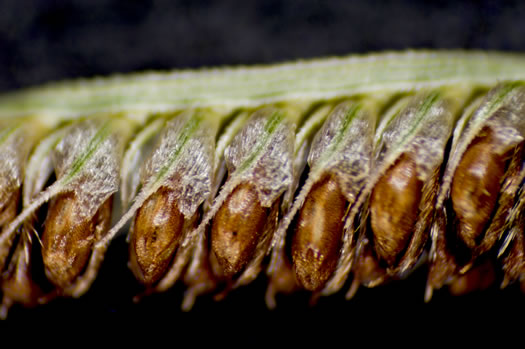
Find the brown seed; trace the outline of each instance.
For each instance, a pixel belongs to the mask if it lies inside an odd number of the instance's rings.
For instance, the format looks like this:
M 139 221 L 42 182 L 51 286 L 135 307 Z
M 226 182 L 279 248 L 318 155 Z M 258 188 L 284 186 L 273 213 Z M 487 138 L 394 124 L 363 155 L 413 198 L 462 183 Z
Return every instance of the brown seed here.
M 300 211 L 291 247 L 293 264 L 298 281 L 305 288 L 312 291 L 319 290 L 324 286 L 335 269 L 339 258 L 339 251 L 341 247 L 344 223 L 343 219 L 347 206 L 347 200 L 343 195 L 335 177 L 331 175 L 324 175 L 313 187 L 309 193 Z
M 166 187 L 161 187 L 158 191 L 149 197 L 138 211 L 135 218 L 134 227 L 131 233 L 130 250 L 130 265 L 131 269 L 139 281 L 148 286 L 150 286 L 162 278 L 165 274 L 181 241 L 184 223 L 184 217 L 178 208 L 174 191 Z
M 258 196 L 254 186 L 248 183 L 240 183 L 228 197 L 219 209 L 212 223 L 211 236 L 212 251 L 215 255 L 220 266 L 222 267 L 224 276 L 230 277 L 241 271 L 252 258 L 255 252 L 256 247 L 260 239 L 264 232 L 264 228 L 268 217 L 268 210 L 261 206 Z
M 421 199 L 423 183 L 417 178 L 416 165 L 415 161 L 407 154 L 402 154 L 394 165 L 390 167 L 377 183 L 372 193 L 370 202 L 371 220 L 371 225 L 373 233 L 374 248 L 379 257 L 391 266 L 395 264 L 399 256 L 405 249 L 412 236 L 419 211 L 418 207 Z
M 478 243 L 492 215 L 497 202 L 498 196 L 505 171 L 505 164 L 507 156 L 496 154 L 493 150 L 493 144 L 494 140 L 490 129 L 485 129 L 473 142 L 464 154 L 456 170 L 453 178 L 451 194 L 453 208 L 459 220 L 458 234 L 462 241 L 470 248 L 474 248 Z
M 78 213 L 82 211 L 81 203 L 71 191 L 58 196 L 50 204 L 45 224 L 45 228 L 42 238 L 42 253 L 46 274 L 49 280 L 58 287 L 63 288 L 70 286 L 77 277 L 82 273 L 91 254 L 92 246 L 100 236 L 108 230 L 110 222 L 112 197 L 105 201 L 92 219 L 85 219 Z

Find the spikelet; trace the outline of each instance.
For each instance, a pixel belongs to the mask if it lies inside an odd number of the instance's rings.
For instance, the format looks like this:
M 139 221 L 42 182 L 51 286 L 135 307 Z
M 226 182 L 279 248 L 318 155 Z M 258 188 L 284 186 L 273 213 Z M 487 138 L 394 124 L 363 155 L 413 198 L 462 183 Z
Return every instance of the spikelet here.
M 96 263 L 88 266 L 88 259 L 93 258 L 92 247 L 95 242 L 101 239 L 107 231 L 111 222 L 112 195 L 119 190 L 118 175 L 123 149 L 131 129 L 130 123 L 119 116 L 109 118 L 102 116 L 95 116 L 85 120 L 79 120 L 50 133 L 36 147 L 26 166 L 22 211 L 8 223 L 0 236 L 2 248 L 9 249 L 11 243 L 20 233 L 19 243 L 10 262 L 11 271 L 7 274 L 3 284 L 5 288 L 4 302 L 5 308 L 15 299 L 7 289 L 11 288 L 25 289 L 29 295 L 22 302 L 28 303 L 45 302 L 48 297 L 34 299 L 29 281 L 24 279 L 30 267 L 31 249 L 31 234 L 36 233 L 41 245 L 41 253 L 47 279 L 54 286 L 56 295 L 79 296 L 85 292 L 93 281 L 100 264 Z M 44 223 L 45 229 L 41 230 L 36 220 L 36 212 L 44 203 L 49 203 L 47 215 Z M 43 189 L 53 171 L 57 180 L 48 187 Z

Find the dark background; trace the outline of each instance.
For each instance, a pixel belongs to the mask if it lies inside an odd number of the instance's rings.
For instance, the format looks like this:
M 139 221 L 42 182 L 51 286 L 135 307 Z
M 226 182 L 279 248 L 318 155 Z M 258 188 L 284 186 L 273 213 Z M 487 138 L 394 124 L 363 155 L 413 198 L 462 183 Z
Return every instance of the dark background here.
M 518 2 L 476 1 L 367 1 L 170 1 L 92 0 L 88 1 L 0 0 L 0 92 L 56 80 L 150 69 L 195 68 L 206 66 L 267 63 L 306 58 L 385 50 L 399 50 L 411 48 L 447 48 L 525 51 L 525 4 Z M 223 327 L 233 336 L 235 332 L 228 328 L 250 328 L 263 334 L 277 328 L 286 331 L 303 325 L 307 328 L 322 324 L 331 328 L 332 337 L 353 329 L 398 328 L 404 333 L 412 332 L 415 326 L 430 329 L 437 325 L 452 331 L 466 324 L 481 323 L 496 319 L 503 327 L 515 322 L 510 316 L 524 310 L 524 297 L 515 286 L 502 291 L 496 288 L 466 297 L 452 298 L 439 291 L 430 304 L 423 304 L 425 270 L 420 270 L 408 280 L 371 290 L 361 289 L 352 301 L 345 301 L 343 293 L 321 300 L 316 307 L 310 308 L 306 294 L 278 298 L 278 310 L 269 312 L 264 303 L 265 279 L 259 279 L 252 285 L 234 292 L 223 302 L 215 303 L 208 297 L 200 298 L 191 314 L 179 312 L 182 290 L 179 286 L 169 292 L 144 299 L 140 304 L 133 304 L 130 299 L 138 289 L 126 265 L 126 246 L 122 237 L 112 244 L 98 279 L 90 292 L 79 300 L 65 299 L 31 310 L 14 307 L 9 321 L 45 323 L 52 318 L 61 321 L 89 319 L 120 321 L 177 323 L 177 329 Z
M 521 51 L 525 49 L 525 6 L 524 2 L 472 1 L 327 1 L 241 1 L 169 0 L 147 1 L 125 0 L 0 0 L 0 91 L 36 84 L 52 80 L 149 69 L 196 68 L 204 66 L 268 63 L 295 59 L 392 49 L 421 48 L 453 48 Z

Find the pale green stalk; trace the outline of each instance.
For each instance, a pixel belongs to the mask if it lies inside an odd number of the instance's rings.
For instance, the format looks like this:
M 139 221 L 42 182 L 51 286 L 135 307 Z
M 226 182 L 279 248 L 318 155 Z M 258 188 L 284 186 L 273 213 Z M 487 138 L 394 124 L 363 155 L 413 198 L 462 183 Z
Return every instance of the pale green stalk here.
M 143 73 L 57 83 L 9 94 L 0 98 L 0 118 L 9 118 L 20 115 L 38 115 L 43 122 L 55 123 L 61 119 L 87 115 L 102 112 L 124 112 L 142 121 L 149 113 L 178 110 L 198 106 L 224 106 L 230 108 L 256 106 L 271 102 L 290 100 L 319 100 L 359 94 L 395 91 L 399 92 L 422 88 L 432 88 L 446 85 L 463 84 L 474 86 L 490 86 L 501 80 L 514 80 L 525 79 L 525 54 L 454 51 L 409 51 L 400 53 L 386 53 L 306 61 L 248 68 L 244 67 L 189 71 Z

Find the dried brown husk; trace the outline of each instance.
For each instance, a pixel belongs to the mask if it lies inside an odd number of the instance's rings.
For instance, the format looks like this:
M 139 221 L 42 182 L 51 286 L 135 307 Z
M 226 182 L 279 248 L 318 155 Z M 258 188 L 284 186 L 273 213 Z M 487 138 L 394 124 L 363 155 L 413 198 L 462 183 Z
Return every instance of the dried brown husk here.
M 414 268 L 422 256 L 429 234 L 444 159 L 446 146 L 451 134 L 459 110 L 471 91 L 460 89 L 453 92 L 443 90 L 418 93 L 407 101 L 401 100 L 402 109 L 389 113 L 390 120 L 383 119 L 376 135 L 376 145 L 372 172 L 363 192 L 364 202 L 359 206 L 362 211 L 355 263 L 353 285 L 347 296 L 353 296 L 359 284 L 371 287 L 378 285 L 392 278 L 403 278 Z M 403 156 L 414 160 L 417 179 L 422 183 L 421 198 L 413 230 L 404 250 L 398 251 L 395 263 L 391 265 L 384 264 L 379 258 L 374 249 L 374 234 L 369 223 L 370 215 L 370 195 L 380 179 Z
M 507 252 L 503 257 L 501 262 L 504 275 L 501 287 L 503 288 L 525 277 L 525 233 L 523 228 L 525 225 L 525 219 L 521 213 L 518 219 L 516 220 L 508 233 L 512 238 Z
M 44 203 L 57 200 L 61 195 L 73 195 L 77 201 L 75 219 L 79 221 L 90 221 L 94 219 L 95 234 L 93 243 L 102 238 L 108 227 L 111 214 L 111 204 L 107 204 L 111 197 L 118 189 L 118 174 L 123 148 L 131 127 L 130 122 L 123 117 L 116 115 L 110 117 L 106 115 L 101 115 L 77 121 L 57 131 L 43 140 L 35 150 L 29 162 L 27 177 L 27 187 L 24 191 L 24 206 L 22 212 L 8 225 L 7 232 L 10 236 L 16 234 L 18 227 L 22 225 L 32 227 L 34 214 Z M 84 293 L 95 279 L 100 263 L 95 265 L 89 264 L 82 273 L 71 283 L 57 288 L 58 293 L 69 296 L 78 296 Z M 50 171 L 50 158 L 57 180 L 46 189 L 42 190 Z M 104 206 L 104 222 L 98 222 L 99 211 Z M 103 252 L 96 259 L 101 262 Z M 41 169 L 43 173 L 35 173 Z M 95 252 L 91 252 L 92 259 Z M 75 243 L 84 243 L 82 240 Z
M 0 305 L 0 319 L 5 319 L 10 308 L 15 304 L 20 304 L 26 307 L 34 307 L 55 297 L 53 291 L 51 295 L 47 296 L 43 288 L 34 281 L 33 258 L 34 258 L 33 247 L 33 242 L 30 234 L 27 230 L 23 230 L 20 235 L 14 251 L 10 259 L 6 269 L 2 274 L 1 282 L 2 294 L 2 302 Z
M 506 236 L 498 252 L 498 256 L 501 261 L 501 265 L 503 272 L 503 280 L 501 286 L 503 288 L 525 277 L 525 189 L 523 183 L 518 191 L 517 200 L 509 213 L 509 217 L 505 225 Z M 525 169 L 521 170 L 520 177 L 525 179 Z
M 10 239 L 18 239 L 8 265 L 2 276 L 3 301 L 0 311 L 0 317 L 6 317 L 10 307 L 17 303 L 21 304 L 25 307 L 32 307 L 38 304 L 46 303 L 57 296 L 57 292 L 49 289 L 49 285 L 42 285 L 34 280 L 35 276 L 40 280 L 44 277 L 44 270 L 34 270 L 34 258 L 41 258 L 41 254 L 34 251 L 33 235 L 39 238 L 36 227 L 39 223 L 36 218 L 37 214 L 33 216 L 23 223 L 22 227 L 12 235 Z M 68 128 L 62 127 L 41 139 L 31 154 L 24 169 L 24 178 L 22 200 L 23 208 L 27 207 L 30 203 L 43 189 L 53 172 L 52 151 L 60 139 L 64 136 L 64 131 Z
M 469 270 L 464 273 L 455 275 L 448 286 L 448 289 L 451 295 L 458 296 L 466 295 L 475 292 L 487 290 L 495 285 L 498 277 L 497 267 L 495 259 L 490 256 L 485 255 L 478 259 L 474 265 Z
M 228 175 L 217 196 L 205 214 L 201 223 L 194 233 L 199 242 L 185 278 L 190 285 L 185 297 L 184 308 L 189 309 L 197 295 L 211 290 L 220 284 L 224 284 L 226 288 L 214 298 L 221 299 L 233 288 L 247 284 L 257 277 L 262 268 L 263 259 L 267 255 L 280 213 L 284 195 L 293 183 L 293 156 L 296 121 L 302 113 L 303 105 L 288 104 L 263 107 L 248 114 L 242 112 L 240 116 L 248 119 L 238 124 L 232 123 L 220 141 L 224 144 L 229 143 L 224 148 L 224 166 Z M 267 220 L 256 241 L 255 253 L 238 274 L 225 279 L 214 253 L 207 248 L 210 243 L 210 230 L 214 218 L 231 193 L 241 185 L 250 184 L 254 190 L 262 208 L 267 211 Z
M 446 283 L 453 281 L 461 274 L 465 273 L 476 264 L 476 260 L 491 250 L 502 237 L 509 225 L 509 218 L 513 215 L 516 196 L 523 179 L 523 144 L 525 128 L 525 89 L 521 83 L 506 83 L 497 86 L 489 91 L 481 101 L 477 100 L 473 103 L 473 107 L 467 108 L 456 129 L 450 153 L 450 157 L 445 170 L 437 199 L 435 221 L 432 227 L 432 245 L 430 253 L 430 267 L 425 298 L 428 302 L 431 298 L 433 289 L 439 289 Z M 451 202 L 451 190 L 453 178 L 462 158 L 469 146 L 483 130 L 491 130 L 495 140 L 492 150 L 497 154 L 509 153 L 510 157 L 501 182 L 501 187 L 492 216 L 486 227 L 478 244 L 473 248 L 469 248 L 461 241 L 457 235 L 458 228 Z
M 194 237 L 194 242 L 189 264 L 184 272 L 183 280 L 186 287 L 181 308 L 184 312 L 191 310 L 198 296 L 214 291 L 217 287 L 220 281 L 214 271 L 217 267 L 210 258 L 209 239 L 208 234 L 197 234 Z M 204 202 L 203 209 L 204 215 L 208 212 L 213 204 L 213 200 L 216 196 L 227 170 L 224 158 L 224 152 L 226 148 L 245 123 L 250 115 L 249 111 L 235 111 L 230 121 L 224 127 L 216 144 L 215 150 L 213 175 L 214 174 L 212 189 L 208 199 Z
M 282 211 L 282 220 L 288 219 L 286 213 L 290 210 L 294 196 L 300 184 L 302 174 L 307 164 L 309 153 L 314 136 L 323 124 L 333 108 L 333 102 L 328 102 L 315 105 L 313 105 L 311 110 L 305 113 L 304 122 L 302 122 L 295 136 L 293 171 L 293 180 L 289 190 L 285 194 L 283 198 Z M 285 250 L 285 237 L 286 230 L 277 228 L 273 238 L 271 254 L 269 263 L 266 273 L 268 277 L 268 285 L 265 297 L 266 304 L 271 309 L 276 308 L 276 295 L 280 293 L 289 294 L 302 288 L 301 287 L 294 272 L 290 259 Z
M 14 122 L 0 125 L 0 236 L 0 271 L 4 269 L 10 251 L 16 234 L 8 234 L 7 227 L 16 216 L 18 212 L 22 197 L 22 184 L 25 178 L 25 173 L 26 163 L 30 152 L 34 145 L 45 132 L 45 128 L 36 121 L 29 118 L 25 118 Z M 30 124 L 31 120 L 35 123 Z
M 215 140 L 220 120 L 218 112 L 210 109 L 196 109 L 164 116 L 164 120 L 157 119 L 147 126 L 153 130 L 164 129 L 140 169 L 140 191 L 135 197 L 132 205 L 123 217 L 112 229 L 111 234 L 115 234 L 132 215 L 151 197 L 160 190 L 169 191 L 183 219 L 180 238 L 176 245 L 171 261 L 158 281 L 151 285 L 147 285 L 146 293 L 162 291 L 172 286 L 180 277 L 194 247 L 194 243 L 188 233 L 194 230 L 200 217 L 200 210 L 204 202 L 208 200 L 213 188 Z M 138 191 L 132 184 L 134 175 L 129 173 L 122 173 L 122 178 L 129 182 L 129 192 L 134 193 Z M 153 131 L 147 134 L 139 133 L 135 141 L 138 147 L 146 143 Z M 130 230 L 130 238 L 134 233 L 136 221 L 133 221 Z M 136 172 L 135 166 L 129 166 L 127 171 Z M 135 155 L 144 158 L 145 150 Z
M 324 176 L 331 174 L 336 181 L 350 208 L 355 201 L 368 173 L 377 113 L 378 100 L 348 100 L 339 103 L 334 107 L 327 105 L 311 116 L 312 121 L 319 117 L 319 121 L 326 119 L 312 141 L 305 139 L 303 148 L 308 144 L 311 151 L 297 154 L 308 161 L 309 169 L 308 176 L 290 209 L 280 222 L 278 230 L 275 235 L 271 261 L 268 271 L 270 281 L 266 296 L 267 304 L 271 307 L 275 306 L 275 293 L 280 292 L 288 293 L 299 288 L 294 271 L 286 253 L 286 234 L 291 223 L 305 202 L 306 198 L 315 184 Z M 348 238 L 343 228 L 340 233 L 342 252 L 335 256 L 337 261 L 336 276 L 327 281 L 325 288 L 330 292 L 335 292 L 342 284 L 347 276 L 348 268 L 347 264 L 351 262 L 352 256 L 351 242 Z

